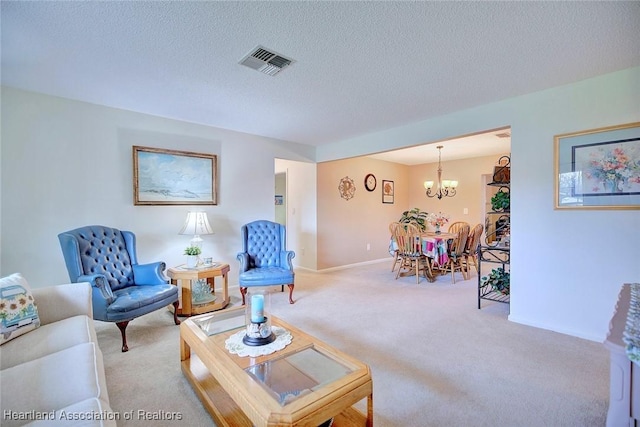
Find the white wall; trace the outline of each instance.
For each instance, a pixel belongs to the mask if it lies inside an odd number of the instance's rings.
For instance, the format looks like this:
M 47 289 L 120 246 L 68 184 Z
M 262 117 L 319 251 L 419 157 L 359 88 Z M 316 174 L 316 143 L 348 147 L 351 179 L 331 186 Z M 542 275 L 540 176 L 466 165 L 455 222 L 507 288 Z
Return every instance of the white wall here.
M 205 238 L 204 251 L 232 265 L 231 282 L 237 284 L 235 255 L 239 247 L 239 227 L 256 218 L 273 219 L 274 158 L 303 162 L 336 160 L 425 143 L 508 126 L 512 128 L 512 271 L 511 320 L 599 341 L 605 337 L 619 287 L 623 282 L 640 281 L 640 214 L 637 210 L 561 211 L 553 210 L 553 135 L 640 120 L 640 68 L 634 68 L 577 83 L 463 111 L 414 124 L 319 147 L 314 155 L 310 147 L 152 116 L 2 88 L 2 129 L 0 201 L 0 274 L 22 271 L 35 286 L 68 281 L 56 233 L 81 225 L 99 223 L 136 231 L 141 262 L 163 259 L 170 265 L 183 262 L 182 251 L 189 237 L 177 235 L 189 207 L 132 206 L 131 145 L 144 145 L 215 153 L 219 155 L 220 179 L 219 206 L 206 208 L 216 234 Z M 316 251 L 316 178 L 313 165 L 306 164 L 288 194 L 305 193 L 294 207 L 298 213 L 295 244 Z M 296 257 L 296 263 L 305 262 L 303 257 Z
M 286 190 L 285 198 L 287 233 L 287 242 L 288 248 L 295 248 L 296 255 L 293 263 L 297 266 L 313 270 L 317 270 L 317 199 L 316 182 L 317 176 L 315 163 L 276 159 L 276 171 L 286 171 Z
M 237 286 L 237 252 L 241 249 L 240 228 L 242 224 L 257 219 L 274 219 L 274 158 L 313 162 L 314 151 L 311 147 L 189 123 L 32 93 L 2 87 L 1 224 L 0 275 L 21 271 L 34 287 L 69 282 L 57 237 L 57 233 L 84 225 L 101 224 L 136 232 L 140 263 L 165 260 L 169 266 L 184 263 L 183 251 L 191 237 L 178 235 L 190 206 L 133 206 L 132 145 L 138 145 L 218 154 L 219 205 L 203 207 L 216 234 L 204 237 L 203 253 L 231 265 L 230 286 Z M 306 198 L 315 199 L 315 184 L 306 189 Z M 314 175 L 305 178 L 310 183 Z
M 605 338 L 619 288 L 623 282 L 640 281 L 640 212 L 635 210 L 558 211 L 553 209 L 554 173 L 553 137 L 557 134 L 640 121 L 640 68 L 633 68 L 576 83 L 458 112 L 437 118 L 320 147 L 317 151 L 317 161 L 321 162 L 440 140 L 511 125 L 512 256 L 511 320 L 598 341 Z

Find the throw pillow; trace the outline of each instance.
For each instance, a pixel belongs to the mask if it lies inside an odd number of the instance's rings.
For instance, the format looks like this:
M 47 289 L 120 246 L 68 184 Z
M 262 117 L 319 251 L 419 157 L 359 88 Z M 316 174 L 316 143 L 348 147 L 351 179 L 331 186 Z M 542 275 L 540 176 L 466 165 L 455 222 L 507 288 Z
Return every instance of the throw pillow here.
M 0 279 L 0 345 L 5 343 L 40 326 L 40 321 L 36 305 L 29 286 L 25 278 L 19 273 L 15 273 L 11 275 Z

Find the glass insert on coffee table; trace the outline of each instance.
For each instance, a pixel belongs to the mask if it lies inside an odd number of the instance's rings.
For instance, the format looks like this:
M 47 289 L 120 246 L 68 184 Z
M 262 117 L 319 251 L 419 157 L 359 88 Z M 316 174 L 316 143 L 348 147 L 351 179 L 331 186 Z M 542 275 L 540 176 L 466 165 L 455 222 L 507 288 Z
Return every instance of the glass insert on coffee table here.
M 257 364 L 244 369 L 257 381 L 283 406 L 305 395 L 345 376 L 352 372 L 352 369 L 323 354 L 313 347 Z
M 291 343 L 274 353 L 257 357 L 242 357 L 225 349 L 225 340 L 245 328 L 244 308 L 240 307 L 211 315 L 196 316 L 181 322 L 181 350 L 182 370 L 218 426 L 322 425 L 333 418 L 333 427 L 346 426 L 371 426 L 373 417 L 372 382 L 370 370 L 368 366 L 273 316 L 272 321 L 275 326 L 286 329 L 292 336 Z M 367 405 L 366 415 L 353 408 L 354 404 L 366 399 Z
M 232 330 L 236 330 L 245 326 L 245 319 L 244 310 L 233 309 L 225 311 L 217 312 L 214 314 L 204 315 L 193 317 L 193 322 L 209 336 Z

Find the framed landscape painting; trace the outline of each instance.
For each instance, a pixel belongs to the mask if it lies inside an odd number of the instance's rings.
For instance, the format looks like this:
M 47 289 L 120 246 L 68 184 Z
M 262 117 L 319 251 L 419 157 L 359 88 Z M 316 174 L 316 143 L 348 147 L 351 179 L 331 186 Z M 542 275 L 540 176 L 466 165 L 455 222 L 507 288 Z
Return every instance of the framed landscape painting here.
M 554 137 L 555 153 L 555 209 L 640 209 L 640 122 L 559 135 Z
M 134 205 L 217 205 L 217 155 L 137 146 L 133 146 L 134 192 Z

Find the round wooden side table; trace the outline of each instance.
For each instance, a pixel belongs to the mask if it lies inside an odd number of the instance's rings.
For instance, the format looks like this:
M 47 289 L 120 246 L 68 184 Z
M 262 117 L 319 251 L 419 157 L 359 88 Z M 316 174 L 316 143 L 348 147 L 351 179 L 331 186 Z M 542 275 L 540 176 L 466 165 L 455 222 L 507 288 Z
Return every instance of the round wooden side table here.
M 168 269 L 167 274 L 171 280 L 171 284 L 179 286 L 180 290 L 179 307 L 177 313 L 180 316 L 190 316 L 209 312 L 225 308 L 229 304 L 230 300 L 228 289 L 228 273 L 230 269 L 229 264 L 219 263 L 215 263 L 211 266 L 207 266 L 192 268 L 187 268 L 186 265 L 182 265 Z M 205 279 L 211 291 L 212 301 L 200 303 L 192 299 L 192 291 L 195 284 L 201 279 Z M 215 277 L 222 277 L 223 281 L 222 290 L 222 295 L 215 293 Z

